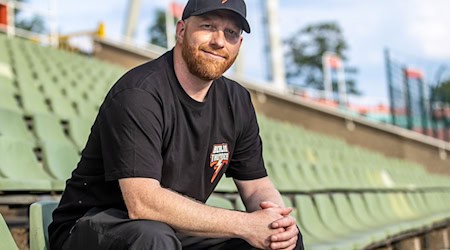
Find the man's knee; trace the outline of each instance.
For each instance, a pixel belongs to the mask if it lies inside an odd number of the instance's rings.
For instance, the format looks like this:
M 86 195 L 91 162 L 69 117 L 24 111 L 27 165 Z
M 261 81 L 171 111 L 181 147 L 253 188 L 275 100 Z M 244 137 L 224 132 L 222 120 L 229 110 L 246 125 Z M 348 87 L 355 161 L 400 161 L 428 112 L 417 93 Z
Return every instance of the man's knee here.
M 129 222 L 130 224 L 129 233 L 127 233 L 130 240 L 130 245 L 129 249 L 182 249 L 181 243 L 176 236 L 174 230 L 169 226 L 167 224 L 155 221 L 143 220 L 133 220 Z
M 166 224 L 160 222 L 147 220 L 130 220 L 125 212 L 113 209 L 98 212 L 94 211 L 81 218 L 74 227 L 72 232 L 65 244 L 66 249 L 181 249 L 181 244 L 172 228 Z

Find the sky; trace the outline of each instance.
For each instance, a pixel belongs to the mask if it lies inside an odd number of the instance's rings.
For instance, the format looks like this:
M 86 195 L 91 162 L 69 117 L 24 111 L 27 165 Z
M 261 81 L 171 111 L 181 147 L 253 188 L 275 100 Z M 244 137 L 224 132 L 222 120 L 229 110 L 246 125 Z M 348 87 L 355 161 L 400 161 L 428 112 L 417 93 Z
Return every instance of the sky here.
M 446 64 L 450 73 L 450 16 L 448 12 L 450 8 L 450 1 L 446 0 L 328 0 L 278 0 L 279 6 L 279 28 L 282 40 L 286 40 L 306 25 L 328 21 L 332 21 L 338 23 L 349 46 L 347 53 L 348 60 L 347 65 L 356 67 L 358 71 L 356 78 L 357 83 L 366 101 L 387 103 L 388 96 L 384 54 L 384 49 L 388 48 L 398 61 L 410 67 L 421 69 L 425 74 L 425 79 L 432 83 L 436 77 L 436 69 Z M 123 33 L 128 2 L 127 0 L 90 1 L 86 0 L 28 0 L 34 6 L 46 6 L 52 1 L 57 3 L 55 19 L 60 33 L 64 34 L 95 29 L 99 22 L 104 22 L 106 26 L 106 37 L 113 39 L 121 39 Z M 248 12 L 248 19 L 252 29 L 252 33 L 244 35 L 244 43 L 241 52 L 244 56 L 246 77 L 263 82 L 267 73 L 265 50 L 262 0 L 246 0 Z M 163 8 L 168 5 L 169 0 L 140 0 L 141 8 L 138 28 L 135 39 L 137 44 L 144 44 L 148 39 L 147 30 L 154 20 L 154 11 L 158 8 Z M 183 6 L 188 0 L 175 0 Z

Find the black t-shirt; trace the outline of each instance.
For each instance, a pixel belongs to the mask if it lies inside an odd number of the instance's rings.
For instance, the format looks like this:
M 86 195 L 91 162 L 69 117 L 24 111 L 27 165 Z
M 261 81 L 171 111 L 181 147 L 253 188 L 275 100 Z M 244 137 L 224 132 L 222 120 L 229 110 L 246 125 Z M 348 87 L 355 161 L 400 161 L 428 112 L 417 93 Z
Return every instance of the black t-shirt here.
M 159 180 L 162 186 L 193 198 L 202 202 L 206 201 L 224 173 L 229 177 L 241 180 L 248 180 L 266 177 L 266 173 L 262 157 L 262 147 L 256 117 L 248 91 L 237 83 L 224 77 L 215 80 L 211 86 L 204 102 L 198 102 L 189 97 L 176 78 L 173 65 L 173 51 L 169 51 L 159 58 L 130 70 L 110 90 L 92 127 L 88 141 L 77 167 L 68 181 L 59 206 L 53 213 L 53 221 L 49 228 L 50 239 L 52 248 L 59 248 L 77 219 L 93 207 L 126 209 L 117 179 L 132 177 L 145 177 Z

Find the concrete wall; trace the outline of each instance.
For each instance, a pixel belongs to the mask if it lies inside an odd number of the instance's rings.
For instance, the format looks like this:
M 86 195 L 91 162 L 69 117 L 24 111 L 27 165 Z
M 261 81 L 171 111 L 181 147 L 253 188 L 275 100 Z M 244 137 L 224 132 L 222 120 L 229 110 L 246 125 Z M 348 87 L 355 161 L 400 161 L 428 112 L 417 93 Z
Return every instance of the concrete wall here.
M 157 57 L 166 51 L 165 49 L 160 47 L 154 46 L 148 49 L 137 48 L 133 45 L 124 43 L 120 43 L 103 39 L 94 39 L 94 56 L 99 59 L 112 63 L 117 64 L 130 69 L 144 63 Z
M 266 116 L 300 125 L 307 129 L 343 139 L 351 144 L 361 146 L 381 153 L 387 156 L 404 159 L 416 162 L 426 166 L 429 171 L 442 174 L 450 174 L 450 144 L 407 130 L 387 124 L 380 124 L 367 121 L 364 119 L 344 114 L 334 109 L 324 107 L 317 104 L 301 100 L 295 96 L 288 97 L 275 91 L 270 91 L 254 85 L 243 80 L 240 80 L 247 88 L 251 92 L 255 109 Z
M 256 111 L 266 116 L 300 125 L 310 130 L 344 139 L 351 144 L 358 145 L 381 153 L 387 156 L 399 158 L 417 162 L 427 167 L 429 171 L 442 174 L 450 174 L 450 144 L 403 129 L 386 124 L 380 124 L 369 122 L 363 119 L 343 114 L 333 109 L 328 109 L 313 103 L 307 102 L 292 96 L 287 96 L 241 79 L 236 79 L 251 91 Z M 104 40 L 95 40 L 95 57 L 130 68 L 155 58 L 166 51 L 161 48 L 141 49 L 128 44 L 121 44 Z

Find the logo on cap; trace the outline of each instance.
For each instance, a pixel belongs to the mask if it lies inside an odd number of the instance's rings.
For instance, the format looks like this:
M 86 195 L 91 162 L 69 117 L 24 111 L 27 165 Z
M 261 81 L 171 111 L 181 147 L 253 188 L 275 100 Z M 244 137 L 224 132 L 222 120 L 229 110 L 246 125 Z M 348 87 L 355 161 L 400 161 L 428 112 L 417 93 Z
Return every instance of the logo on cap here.
M 229 0 L 222 0 L 222 4 L 224 4 Z

